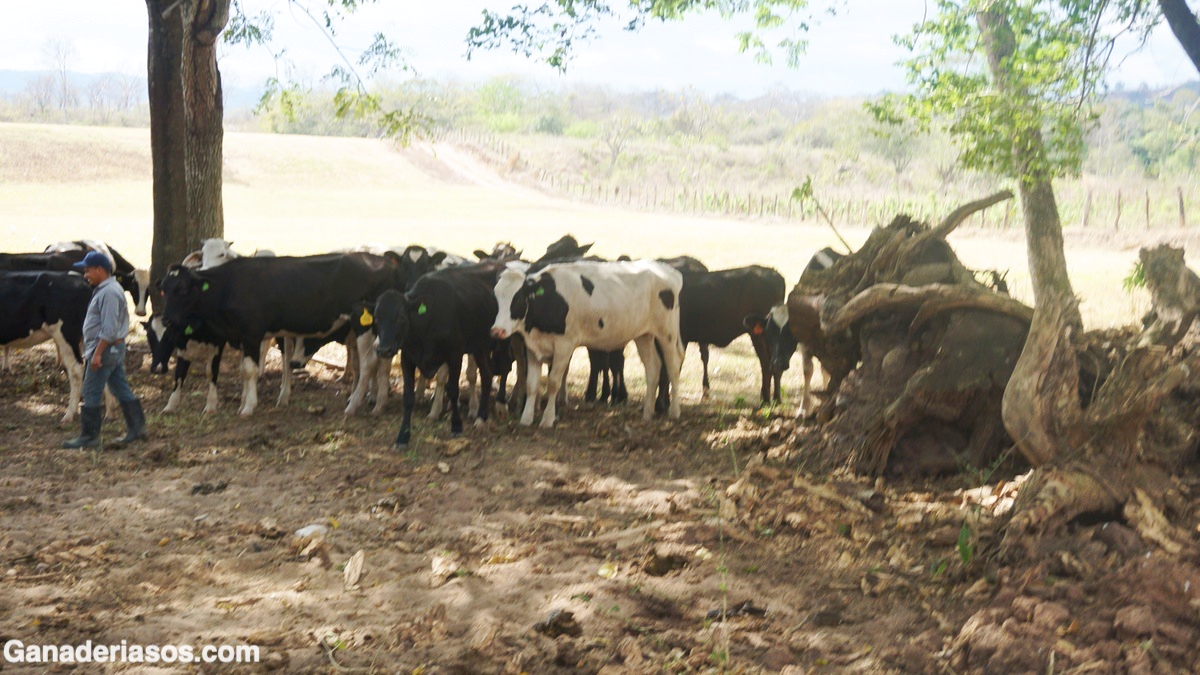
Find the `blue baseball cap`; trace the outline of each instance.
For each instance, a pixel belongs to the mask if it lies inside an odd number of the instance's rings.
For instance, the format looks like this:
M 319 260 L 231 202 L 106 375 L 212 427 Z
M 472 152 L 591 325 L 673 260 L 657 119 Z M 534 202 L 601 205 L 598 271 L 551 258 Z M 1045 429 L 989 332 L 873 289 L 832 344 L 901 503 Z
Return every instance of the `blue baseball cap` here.
M 73 265 L 74 270 L 81 272 L 87 267 L 100 267 L 106 270 L 110 275 L 112 272 L 112 264 L 108 257 L 101 252 L 92 250 L 88 252 L 83 260 Z

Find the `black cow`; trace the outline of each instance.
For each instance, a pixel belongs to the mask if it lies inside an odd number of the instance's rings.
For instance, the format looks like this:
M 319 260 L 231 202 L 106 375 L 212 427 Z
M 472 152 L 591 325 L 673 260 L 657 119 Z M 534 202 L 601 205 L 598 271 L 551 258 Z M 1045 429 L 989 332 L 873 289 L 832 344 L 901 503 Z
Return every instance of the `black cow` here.
M 90 285 L 80 276 L 63 272 L 7 272 L 0 275 L 0 345 L 7 347 L 28 347 L 50 339 L 54 341 L 59 357 L 67 372 L 70 388 L 66 409 L 62 422 L 69 425 L 79 406 L 84 371 L 81 350 L 83 324 L 92 293 Z
M 203 323 L 243 351 L 243 390 L 241 416 L 251 415 L 257 405 L 257 383 L 263 340 L 269 335 L 288 337 L 323 336 L 335 331 L 351 318 L 349 314 L 355 302 L 374 299 L 397 284 L 397 271 L 394 261 L 364 253 L 351 253 L 304 257 L 238 258 L 210 270 L 194 271 L 180 265 L 173 266 L 163 282 L 166 306 L 162 317 L 168 328 Z M 290 396 L 291 370 L 284 367 L 279 405 L 286 405 Z M 290 361 L 290 354 L 284 353 L 284 362 Z
M 708 345 L 726 347 L 737 337 L 748 333 L 758 359 L 762 377 L 760 391 L 763 404 L 780 401 L 780 378 L 770 371 L 770 352 L 761 323 L 754 317 L 765 315 L 775 305 L 783 300 L 786 289 L 784 277 L 773 269 L 758 265 L 718 271 L 696 271 L 695 266 L 682 268 L 672 263 L 683 275 L 683 286 L 680 296 L 680 331 L 684 346 L 694 341 L 699 344 L 703 367 L 703 397 L 707 398 L 710 391 Z M 667 401 L 660 396 L 657 407 L 664 408 Z
M 490 383 L 493 342 L 490 332 L 492 319 L 498 311 L 493 288 L 504 265 L 499 263 L 482 263 L 436 271 L 421 278 L 405 293 L 390 291 L 380 296 L 376 303 L 373 320 L 377 334 L 376 349 L 379 356 L 388 360 L 400 351 L 404 386 L 404 406 L 403 419 L 395 443 L 397 449 L 405 449 L 410 441 L 412 412 L 415 404 L 415 380 L 418 368 L 426 377 L 431 377 L 444 365 L 448 366 L 447 393 L 450 406 L 452 436 L 463 432 L 459 404 L 459 380 L 464 355 L 473 355 L 483 382 Z M 482 386 L 477 426 L 486 421 L 490 404 L 491 386 Z
M 139 316 L 146 315 L 146 303 L 150 288 L 148 271 L 137 269 L 118 252 L 102 242 L 92 241 L 78 241 L 74 242 L 63 242 L 49 246 L 45 251 L 38 253 L 0 253 L 0 271 L 71 271 L 74 264 L 82 260 L 88 251 L 95 250 L 104 253 L 113 263 L 113 275 L 124 290 L 130 293 L 135 302 L 135 313 Z

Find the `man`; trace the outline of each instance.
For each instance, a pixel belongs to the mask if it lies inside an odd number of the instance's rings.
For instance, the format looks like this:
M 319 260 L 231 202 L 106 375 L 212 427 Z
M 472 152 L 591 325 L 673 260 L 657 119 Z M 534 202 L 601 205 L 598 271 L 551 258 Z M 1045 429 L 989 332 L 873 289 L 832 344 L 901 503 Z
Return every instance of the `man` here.
M 127 427 L 127 434 L 116 442 L 121 445 L 145 438 L 145 418 L 141 404 L 129 386 L 125 372 L 126 338 L 129 332 L 128 306 L 122 288 L 112 276 L 112 261 L 100 251 L 90 251 L 82 261 L 73 265 L 95 289 L 89 304 L 83 327 L 85 374 L 82 389 L 81 434 L 76 438 L 63 442 L 63 448 L 101 448 L 100 432 L 102 423 L 101 400 L 106 384 L 120 403 Z

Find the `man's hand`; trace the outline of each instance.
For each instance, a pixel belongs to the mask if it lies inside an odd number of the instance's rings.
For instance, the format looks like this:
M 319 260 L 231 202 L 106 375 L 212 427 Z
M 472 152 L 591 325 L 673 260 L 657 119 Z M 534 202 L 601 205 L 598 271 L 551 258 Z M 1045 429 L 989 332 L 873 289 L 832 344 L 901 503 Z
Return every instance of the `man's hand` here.
M 102 363 L 102 352 L 100 349 L 96 349 L 90 363 L 90 367 L 92 371 L 97 371 L 101 369 Z

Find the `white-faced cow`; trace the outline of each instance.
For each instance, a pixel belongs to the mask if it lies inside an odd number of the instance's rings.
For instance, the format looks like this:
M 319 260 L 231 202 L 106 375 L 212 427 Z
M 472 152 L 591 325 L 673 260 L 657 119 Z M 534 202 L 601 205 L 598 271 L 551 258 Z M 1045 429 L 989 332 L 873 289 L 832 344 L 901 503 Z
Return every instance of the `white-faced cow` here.
M 390 360 L 398 351 L 401 356 L 404 408 L 403 418 L 395 443 L 398 449 L 406 448 L 410 441 L 412 412 L 415 404 L 417 370 L 429 378 L 444 366 L 449 366 L 446 388 L 450 411 L 451 434 L 456 435 L 463 431 L 459 402 L 459 381 L 464 355 L 474 356 L 484 382 L 490 382 L 490 356 L 492 348 L 490 319 L 497 313 L 493 288 L 503 265 L 499 263 L 483 263 L 439 270 L 421 278 L 405 293 L 389 290 L 376 301 L 373 319 L 377 335 L 376 348 L 379 357 Z M 488 416 L 491 388 L 485 385 L 482 389 L 477 425 L 484 423 Z
M 262 353 L 262 342 L 267 336 L 286 337 L 324 336 L 335 331 L 350 318 L 349 313 L 356 302 L 377 298 L 384 291 L 395 286 L 395 266 L 391 261 L 368 254 L 333 254 L 307 257 L 238 258 L 211 270 L 194 271 L 182 266 L 173 266 L 162 284 L 166 303 L 163 318 L 168 328 L 203 323 L 243 351 L 243 387 L 241 415 L 250 416 L 257 405 L 257 382 Z M 291 369 L 284 367 L 279 405 L 287 405 L 291 388 Z M 285 341 L 284 364 L 290 360 Z
M 826 342 L 820 319 L 820 311 L 823 298 L 803 296 L 794 289 L 788 296 L 786 302 L 776 305 L 764 316 L 752 316 L 747 318 L 747 323 L 760 328 L 765 336 L 770 359 L 770 371 L 776 378 L 789 368 L 792 354 L 799 350 L 803 367 L 802 393 L 796 416 L 802 417 L 812 410 L 811 378 L 814 370 L 813 359 L 822 360 Z M 804 274 L 818 273 L 829 269 L 845 256 L 827 246 L 813 256 L 806 267 Z M 826 377 L 826 391 L 833 391 L 839 383 Z
M 633 341 L 646 369 L 647 393 L 643 414 L 647 420 L 653 415 L 660 363 L 657 348 L 661 351 L 667 368 L 669 387 L 676 393 L 682 356 L 682 344 L 680 340 L 678 299 L 682 286 L 681 274 L 668 266 L 654 261 L 611 262 L 578 262 L 552 265 L 528 275 L 510 304 L 510 316 L 515 320 L 523 320 L 528 364 L 526 380 L 527 396 L 521 423 L 526 426 L 533 423 L 542 362 L 551 361 L 546 408 L 541 423 L 542 428 L 552 428 L 556 417 L 556 398 L 572 353 L 579 345 L 611 352 Z M 671 397 L 670 416 L 677 419 L 680 412 L 678 395 Z
M 82 327 L 92 292 L 91 287 L 81 276 L 64 272 L 0 272 L 0 344 L 7 348 L 19 348 L 32 346 L 53 339 L 60 360 L 67 372 L 70 389 L 62 423 L 70 424 L 79 406 L 84 369 L 80 348 L 82 340 Z

